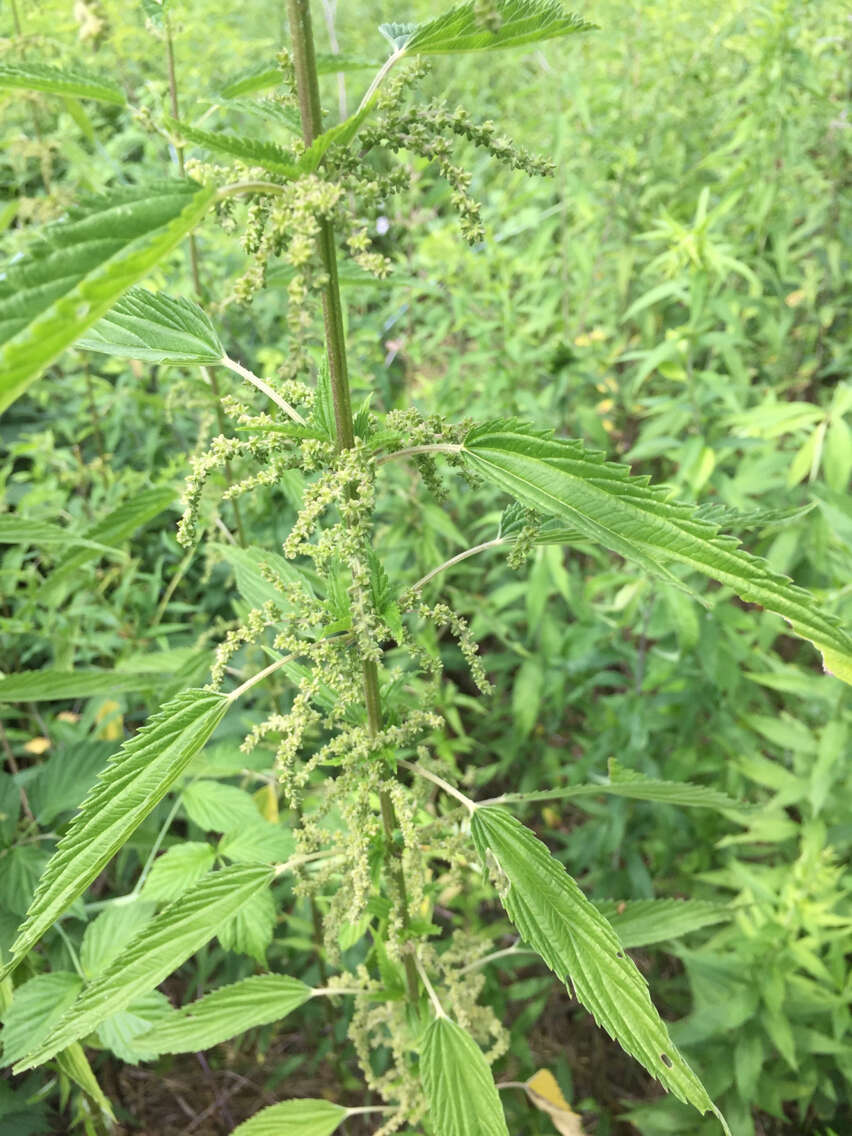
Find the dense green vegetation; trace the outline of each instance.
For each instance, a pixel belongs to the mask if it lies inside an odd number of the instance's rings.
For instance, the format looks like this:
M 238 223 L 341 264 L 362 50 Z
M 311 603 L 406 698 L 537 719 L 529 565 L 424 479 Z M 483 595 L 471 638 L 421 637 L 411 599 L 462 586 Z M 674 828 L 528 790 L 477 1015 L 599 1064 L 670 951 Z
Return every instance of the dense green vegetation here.
M 736 1136 L 839 1136 L 850 1129 L 850 723 L 844 629 L 852 611 L 852 386 L 850 382 L 848 16 L 833 0 L 600 2 L 584 13 L 599 29 L 477 54 L 438 55 L 390 109 L 412 144 L 370 152 L 371 191 L 347 163 L 373 120 L 297 172 L 346 184 L 337 217 L 365 227 L 340 266 L 356 436 L 380 455 L 422 444 L 464 449 L 439 468 L 429 456 L 379 465 L 366 588 L 377 624 L 358 623 L 350 566 L 310 564 L 290 532 L 341 436 L 318 304 L 282 238 L 255 292 L 262 198 L 233 196 L 188 233 L 217 185 L 259 177 L 287 186 L 300 153 L 300 107 L 287 94 L 288 5 L 248 0 L 231 11 L 210 3 L 12 2 L 0 11 L 0 241 L 0 404 L 0 669 L 0 951 L 16 968 L 1 981 L 3 1065 L 0 1135 L 76 1131 L 228 1133 L 263 1107 L 295 1099 L 266 1131 L 373 1133 L 394 1115 L 344 1110 L 414 1104 L 397 1089 L 400 1037 L 417 1035 L 426 1113 L 400 1130 L 453 1136 L 461 1120 L 442 1097 L 442 1062 L 477 1068 L 469 1099 L 491 1108 L 491 1066 L 510 1133 L 715 1134 L 723 1129 L 685 1078 L 698 1078 Z M 284 663 L 226 714 L 222 695 L 185 696 L 218 675 L 230 691 L 290 650 L 250 613 L 288 600 L 275 629 L 308 621 L 368 653 L 378 635 L 385 724 L 400 731 L 390 817 L 362 847 L 357 829 L 387 790 L 337 756 L 296 781 L 338 728 L 361 746 L 364 712 L 312 680 L 305 660 Z M 312 5 L 326 125 L 352 114 L 391 49 L 378 24 L 436 15 L 424 0 L 401 11 L 366 0 Z M 562 864 L 581 887 L 574 916 L 603 954 L 609 921 L 644 978 L 676 1049 L 672 1080 L 616 1020 L 636 971 L 621 952 L 603 987 L 569 962 L 556 928 L 537 939 L 536 901 L 567 886 Z M 736 537 L 768 567 L 749 587 L 704 539 L 677 554 L 618 505 L 687 526 L 676 500 Z M 101 301 L 106 312 L 134 282 L 145 286 L 93 325 L 100 284 L 50 308 L 85 255 L 98 265 L 102 241 L 133 275 Z M 172 1009 L 250 977 L 235 1029 L 186 1022 Z M 291 429 L 304 463 L 233 448 L 194 492 L 216 435 L 283 437 Z M 444 97 L 432 125 L 446 128 L 458 103 L 451 153 L 415 151 L 417 108 Z M 367 874 L 360 882 L 333 861 L 270 874 L 327 842 Z M 510 169 L 470 124 L 492 120 L 524 151 Z M 222 348 L 275 392 L 279 407 L 216 361 Z M 101 193 L 139 216 L 87 229 Z M 137 780 L 95 781 L 121 743 Z M 34 259 L 37 233 L 72 209 L 47 261 Z M 121 794 L 145 775 L 152 785 L 131 829 Z M 282 219 L 310 244 L 318 196 Z M 574 481 L 612 494 L 612 513 L 578 505 Z M 108 816 L 117 826 L 84 863 L 72 853 Z M 592 459 L 591 450 L 672 491 L 653 493 Z M 543 1106 L 541 1068 L 553 1074 L 572 1111 Z M 372 998 L 310 997 L 341 975 Z M 541 843 L 496 808 L 459 809 L 458 793 L 478 803 L 500 797 Z M 302 713 L 305 732 L 283 758 L 276 729 Z M 140 348 L 140 327 L 158 311 L 159 348 Z M 412 904 L 400 933 L 398 875 L 407 872 Z M 283 398 L 317 431 L 303 437 L 279 408 Z M 517 418 L 556 433 L 543 442 L 500 420 Z M 152 942 L 177 961 L 160 972 L 149 963 Z M 555 163 L 552 177 L 531 176 L 539 154 Z M 241 153 L 220 135 L 265 143 Z M 181 331 L 163 347 L 167 318 Z

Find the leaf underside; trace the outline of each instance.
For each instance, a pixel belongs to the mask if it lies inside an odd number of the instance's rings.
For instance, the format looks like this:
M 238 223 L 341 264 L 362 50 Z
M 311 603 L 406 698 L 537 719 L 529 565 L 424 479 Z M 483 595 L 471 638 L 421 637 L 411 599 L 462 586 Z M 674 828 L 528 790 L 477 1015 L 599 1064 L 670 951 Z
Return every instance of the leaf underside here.
M 346 1117 L 348 1110 L 330 1101 L 319 1099 L 294 1099 L 270 1106 L 262 1110 L 238 1126 L 230 1136 L 331 1136 Z

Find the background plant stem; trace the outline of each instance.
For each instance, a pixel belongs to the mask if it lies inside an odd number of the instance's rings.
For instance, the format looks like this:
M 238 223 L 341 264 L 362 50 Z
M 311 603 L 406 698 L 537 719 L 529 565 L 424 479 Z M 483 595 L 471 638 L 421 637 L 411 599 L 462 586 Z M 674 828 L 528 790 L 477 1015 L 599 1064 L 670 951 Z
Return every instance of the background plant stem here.
M 174 119 L 180 121 L 179 102 L 174 55 L 173 42 L 168 14 L 163 12 L 164 22 L 167 66 L 171 112 Z M 190 267 L 194 290 L 199 301 L 203 302 L 204 296 L 201 282 L 198 249 L 194 234 L 190 233 L 188 238 Z M 226 433 L 226 423 L 221 404 L 221 397 L 218 381 L 212 369 L 201 367 L 202 372 L 209 384 L 214 397 L 218 427 L 221 434 Z M 247 542 L 238 501 L 234 498 L 231 502 L 238 541 L 241 547 L 246 547 Z M 181 177 L 185 177 L 185 163 L 182 146 L 176 148 L 178 166 Z M 226 460 L 224 464 L 225 476 L 229 486 L 233 484 L 234 479 L 230 462 Z
M 337 450 L 352 448 L 355 439 L 348 374 L 345 335 L 333 226 L 327 218 L 320 218 L 319 249 L 326 277 L 323 295 L 326 352 L 329 365 L 335 417 Z M 322 131 L 322 115 L 309 0 L 287 0 L 293 58 L 304 143 L 309 146 Z M 398 825 L 391 795 L 383 789 L 380 793 L 381 814 L 389 859 L 389 869 L 400 907 L 403 929 L 409 926 L 407 890 L 396 834 Z M 377 663 L 364 661 L 363 666 L 363 681 L 368 730 L 374 738 L 383 726 Z M 404 960 L 408 998 L 413 1002 L 419 998 L 419 982 L 414 957 L 406 953 Z

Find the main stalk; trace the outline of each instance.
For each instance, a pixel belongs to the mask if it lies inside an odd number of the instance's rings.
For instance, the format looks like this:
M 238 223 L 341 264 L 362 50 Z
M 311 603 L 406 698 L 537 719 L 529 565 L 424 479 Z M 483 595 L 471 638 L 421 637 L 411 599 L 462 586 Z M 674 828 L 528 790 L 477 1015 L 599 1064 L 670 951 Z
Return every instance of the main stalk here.
M 333 225 L 328 218 L 319 218 L 319 249 L 326 280 L 322 292 L 326 348 L 334 407 L 337 450 L 341 451 L 353 447 L 355 439 L 348 371 L 344 325 Z M 287 0 L 294 68 L 304 142 L 307 147 L 322 133 L 322 117 L 316 59 L 309 0 Z M 385 791 L 380 791 L 380 803 L 383 826 L 389 854 L 394 885 L 399 898 L 403 927 L 409 924 L 407 893 L 400 852 L 396 842 L 397 820 L 391 796 Z M 363 664 L 363 681 L 368 730 L 371 736 L 376 736 L 382 728 L 382 712 L 377 664 L 366 660 Z M 404 958 L 408 997 L 413 1002 L 419 998 L 419 985 L 414 957 L 407 953 Z

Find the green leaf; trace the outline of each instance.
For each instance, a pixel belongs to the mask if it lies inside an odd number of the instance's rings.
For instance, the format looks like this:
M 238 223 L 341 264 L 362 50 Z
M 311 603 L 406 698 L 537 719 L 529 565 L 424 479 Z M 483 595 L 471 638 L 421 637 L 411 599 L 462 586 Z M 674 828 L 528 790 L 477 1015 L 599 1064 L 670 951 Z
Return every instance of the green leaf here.
M 217 936 L 223 948 L 252 957 L 261 966 L 266 967 L 266 951 L 273 939 L 277 917 L 276 907 L 271 891 L 265 890 L 257 893 L 233 917 L 217 930 Z
M 268 868 L 259 866 L 233 866 L 214 873 L 205 879 L 191 892 L 165 908 L 140 931 L 102 974 L 89 983 L 42 1044 L 17 1063 L 16 1072 L 44 1063 L 66 1046 L 88 1035 L 110 1017 L 153 989 L 213 936 L 222 922 L 228 919 L 259 891 L 268 887 L 272 874 Z
M 690 807 L 709 808 L 725 813 L 746 813 L 750 811 L 750 807 L 713 788 L 685 782 L 674 782 L 652 779 L 638 772 L 625 769 L 614 759 L 609 760 L 610 780 L 601 782 L 519 794 L 507 794 L 495 799 L 494 803 L 522 803 L 561 799 L 576 799 L 591 796 L 610 795 L 645 801 Z
M 225 99 L 231 99 L 280 86 L 284 80 L 284 75 L 278 67 L 266 65 L 260 65 L 241 72 L 230 79 L 219 91 Z M 362 57 L 318 52 L 316 56 L 317 70 L 319 74 L 375 69 L 381 67 L 381 62 Z
M 329 149 L 335 146 L 345 147 L 350 143 L 370 113 L 375 103 L 378 91 L 371 98 L 346 119 L 318 135 L 301 156 L 298 163 L 299 173 L 314 173 Z
M 180 694 L 149 720 L 145 727 L 110 760 L 52 855 L 11 950 L 11 959 L 0 973 L 0 979 L 20 961 L 45 932 L 82 893 L 182 773 L 192 756 L 204 745 L 224 715 L 228 705 L 228 697 L 214 692 L 191 690 Z
M 91 668 L 77 671 L 66 672 L 49 669 L 10 675 L 0 678 L 0 702 L 35 702 L 85 698 L 100 694 L 115 694 L 136 691 L 151 687 L 155 683 L 150 673 L 127 673 L 106 669 Z
M 216 990 L 172 1013 L 169 1017 L 137 1040 L 154 1054 L 191 1052 L 207 1049 L 252 1028 L 278 1021 L 312 997 L 312 989 L 297 979 L 275 974 L 254 976 Z
M 88 1094 L 88 1095 L 109 1119 L 115 1122 L 115 1118 L 111 1103 L 104 1093 L 97 1081 L 82 1047 L 79 1043 L 75 1043 L 57 1054 L 56 1061 L 61 1071 Z
M 497 18 L 493 29 L 489 29 L 477 12 L 477 4 L 473 2 L 458 5 L 440 16 L 416 26 L 404 43 L 404 53 L 428 55 L 502 49 L 593 30 L 596 26 L 565 10 L 556 0 L 498 0 L 494 5 Z M 398 43 L 404 33 L 398 32 L 394 38 Z
M 76 345 L 83 348 L 115 356 L 162 364 L 184 364 L 211 365 L 222 361 L 224 351 L 210 319 L 200 307 L 187 299 L 169 297 L 162 293 L 153 293 L 140 287 L 133 287 L 110 310 Z
M 684 586 L 666 565 L 677 561 L 730 587 L 739 597 L 783 616 L 798 635 L 814 643 L 826 658 L 826 665 L 841 678 L 852 670 L 852 639 L 809 593 L 773 571 L 766 562 L 743 551 L 733 537 L 719 535 L 717 526 L 696 518 L 694 507 L 670 501 L 667 489 L 650 486 L 646 477 L 631 477 L 628 467 L 605 461 L 602 454 L 586 450 L 579 442 L 560 439 L 514 422 L 492 422 L 473 429 L 465 440 L 463 453 L 469 465 L 479 474 L 504 489 L 527 506 L 568 521 L 573 528 L 678 587 Z M 828 664 L 828 651 L 835 666 Z
M 251 825 L 262 819 L 251 796 L 239 788 L 213 780 L 200 780 L 189 785 L 182 794 L 181 803 L 190 820 L 206 831 L 229 832 L 238 825 Z
M 86 927 L 80 951 L 80 963 L 86 978 L 90 979 L 101 973 L 152 918 L 155 911 L 155 904 L 136 899 L 130 902 L 116 901 L 106 908 Z
M 652 1003 L 645 980 L 625 952 L 614 930 L 535 835 L 502 808 L 478 807 L 471 820 L 472 835 L 483 861 L 494 863 L 502 881 L 500 898 L 507 913 L 522 937 L 586 1007 L 598 1023 L 672 1093 L 701 1112 L 717 1111 L 702 1085 L 673 1044 L 666 1027 Z
M 64 548 L 78 545 L 91 548 L 100 553 L 114 553 L 114 550 L 81 537 L 60 526 L 48 522 L 32 520 L 13 514 L 0 515 L 0 544 L 12 544 L 35 545 L 42 547 L 58 545 Z
M 332 1102 L 320 1099 L 298 1099 L 287 1101 L 265 1108 L 235 1128 L 231 1136 L 330 1136 L 347 1116 L 348 1110 Z
M 625 948 L 637 948 L 677 938 L 704 927 L 729 920 L 732 916 L 731 908 L 720 904 L 702 900 L 649 899 L 645 900 L 595 902 L 598 911 L 607 919 Z
M 299 173 L 299 165 L 293 153 L 274 142 L 268 141 L 216 131 L 206 131 L 172 119 L 167 119 L 168 125 L 184 139 L 206 149 L 225 154 L 250 166 L 260 166 L 274 173 L 287 178 L 297 178 Z
M 242 597 L 254 608 L 262 607 L 267 602 L 274 602 L 284 612 L 292 609 L 285 595 L 263 573 L 271 573 L 285 585 L 292 583 L 306 584 L 305 575 L 281 556 L 267 549 L 255 546 L 244 548 L 211 542 L 206 546 L 211 552 L 225 560 L 233 569 L 237 589 Z
M 22 394 L 46 367 L 103 315 L 127 289 L 143 277 L 191 231 L 210 205 L 216 189 L 185 180 L 122 188 L 70 211 L 68 218 L 47 227 L 25 256 L 9 265 L 0 279 L 0 413 Z
M 446 1017 L 439 1017 L 432 1021 L 426 1031 L 421 1047 L 420 1072 L 429 1107 L 433 1130 L 443 1136 L 509 1136 L 502 1107 L 489 1065 L 476 1042 L 462 1029 Z
M 76 998 L 83 982 L 75 973 L 56 971 L 38 975 L 15 988 L 11 1004 L 2 1015 L 3 1028 L 2 1035 L 4 1064 L 11 1064 L 19 1060 L 34 1048 L 40 1045 Z
M 241 826 L 223 836 L 218 846 L 218 854 L 235 862 L 278 863 L 286 861 L 295 852 L 295 844 L 292 832 L 278 824 L 274 824 L 258 816 L 256 822 L 246 826 Z
M 0 89 L 25 89 L 63 96 L 92 99 L 122 105 L 126 103 L 125 95 L 121 88 L 111 79 L 77 69 L 69 70 L 34 62 L 23 62 L 13 65 L 0 65 Z
M 158 515 L 174 502 L 176 494 L 173 489 L 161 486 L 139 491 L 85 531 L 84 536 L 88 541 L 111 546 L 119 545 L 130 538 L 137 529 Z M 41 587 L 38 598 L 43 599 L 64 584 L 77 581 L 77 570 L 86 563 L 98 559 L 98 553 L 84 547 L 63 557 Z
M 138 998 L 126 1008 L 110 1015 L 99 1027 L 96 1034 L 98 1042 L 109 1049 L 123 1061 L 134 1064 L 155 1059 L 156 1054 L 141 1043 L 141 1037 L 174 1012 L 168 999 L 161 991 L 153 990 Z
M 169 849 L 155 860 L 141 891 L 141 898 L 154 901 L 173 900 L 180 896 L 213 868 L 216 857 L 215 849 L 206 842 L 186 841 Z

